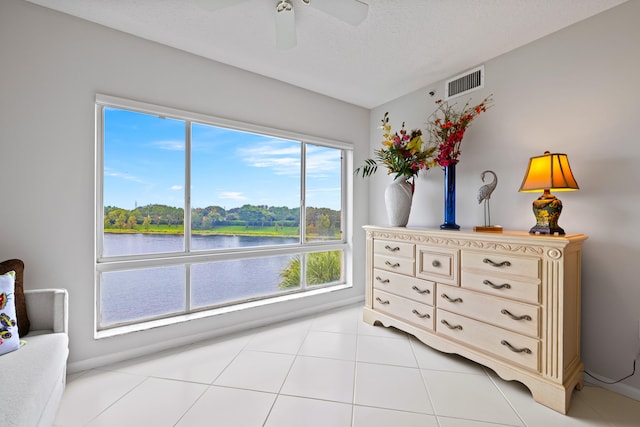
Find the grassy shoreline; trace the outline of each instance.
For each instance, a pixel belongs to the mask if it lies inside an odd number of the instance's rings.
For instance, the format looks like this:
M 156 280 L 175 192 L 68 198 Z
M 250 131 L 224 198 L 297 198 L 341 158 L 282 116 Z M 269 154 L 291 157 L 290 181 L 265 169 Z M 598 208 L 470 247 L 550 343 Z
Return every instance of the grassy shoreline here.
M 299 232 L 298 227 L 271 227 L 249 228 L 242 226 L 226 226 L 208 230 L 191 230 L 192 235 L 209 236 L 217 235 L 234 236 L 265 236 L 272 237 L 295 238 L 299 237 Z M 149 229 L 136 228 L 132 229 L 104 229 L 104 233 L 117 234 L 150 234 L 183 235 L 184 231 L 182 227 L 163 226 L 150 226 Z M 320 237 L 316 235 L 310 235 L 313 237 Z

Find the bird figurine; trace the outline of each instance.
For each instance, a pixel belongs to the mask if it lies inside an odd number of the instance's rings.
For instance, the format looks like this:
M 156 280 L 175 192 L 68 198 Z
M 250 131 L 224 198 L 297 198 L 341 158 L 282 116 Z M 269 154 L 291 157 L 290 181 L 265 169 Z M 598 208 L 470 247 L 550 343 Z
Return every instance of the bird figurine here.
M 489 200 L 493 191 L 495 190 L 498 181 L 497 176 L 493 171 L 488 170 L 481 173 L 481 178 L 484 183 L 485 181 L 485 175 L 488 174 L 494 175 L 492 181 L 484 185 L 479 189 L 477 197 L 479 203 L 485 202 L 484 207 L 484 221 L 485 227 L 491 226 L 490 211 Z

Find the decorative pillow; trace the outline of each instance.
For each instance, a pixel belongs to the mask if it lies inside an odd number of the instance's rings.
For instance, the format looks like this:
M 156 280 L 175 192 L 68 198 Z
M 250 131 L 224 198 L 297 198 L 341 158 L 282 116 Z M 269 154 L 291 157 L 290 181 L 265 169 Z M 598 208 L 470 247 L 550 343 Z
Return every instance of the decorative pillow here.
M 17 325 L 14 298 L 15 272 L 12 271 L 0 276 L 0 355 L 16 350 L 20 347 L 20 340 Z
M 24 263 L 18 259 L 12 259 L 0 263 L 0 274 L 4 274 L 10 271 L 15 271 L 15 289 L 14 293 L 15 301 L 15 307 L 17 318 L 18 328 L 20 336 L 24 336 L 27 335 L 30 329 L 30 322 L 28 318 L 24 293 L 23 286 Z

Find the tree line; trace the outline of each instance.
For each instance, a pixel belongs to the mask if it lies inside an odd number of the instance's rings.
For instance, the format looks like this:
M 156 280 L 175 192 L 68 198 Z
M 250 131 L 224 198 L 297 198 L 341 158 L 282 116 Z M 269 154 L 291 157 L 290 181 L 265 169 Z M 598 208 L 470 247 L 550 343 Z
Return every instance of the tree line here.
M 236 226 L 257 228 L 272 227 L 278 228 L 291 227 L 299 227 L 300 221 L 300 208 L 277 207 L 262 205 L 252 205 L 246 204 L 241 207 L 227 210 L 219 206 L 209 206 L 205 208 L 193 208 L 191 214 L 191 230 L 214 230 L 221 227 Z M 160 204 L 151 204 L 130 210 L 112 206 L 104 206 L 104 230 L 134 230 L 145 231 L 160 226 L 183 226 L 184 220 L 184 209 Z M 340 232 L 341 226 L 341 212 L 333 209 L 308 207 L 306 211 L 306 230 L 308 234 L 325 235 L 333 235 Z

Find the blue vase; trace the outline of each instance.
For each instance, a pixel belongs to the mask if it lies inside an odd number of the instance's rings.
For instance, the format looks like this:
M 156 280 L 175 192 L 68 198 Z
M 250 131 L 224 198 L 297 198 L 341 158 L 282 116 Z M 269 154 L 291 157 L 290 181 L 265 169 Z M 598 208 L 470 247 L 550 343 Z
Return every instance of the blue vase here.
M 451 230 L 459 230 L 460 226 L 455 223 L 456 199 L 456 187 L 455 189 L 456 179 L 455 168 L 456 164 L 455 163 L 448 166 L 444 167 L 444 210 L 445 222 L 440 225 L 440 229 Z

